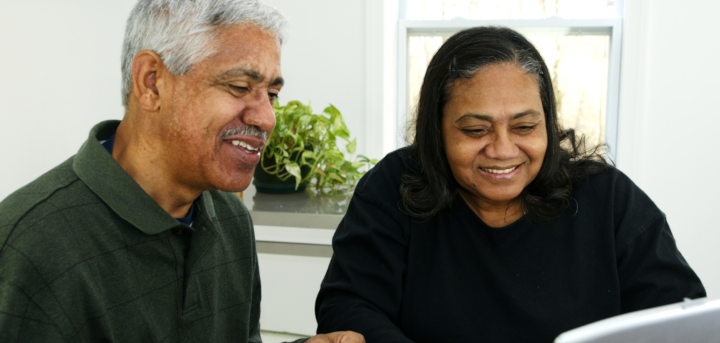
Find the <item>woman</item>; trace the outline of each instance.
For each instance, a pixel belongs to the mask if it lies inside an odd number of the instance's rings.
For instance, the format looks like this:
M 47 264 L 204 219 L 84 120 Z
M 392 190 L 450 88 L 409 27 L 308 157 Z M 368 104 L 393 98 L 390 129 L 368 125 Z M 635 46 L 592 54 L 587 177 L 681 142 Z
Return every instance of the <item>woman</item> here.
M 549 342 L 566 330 L 623 313 L 706 295 L 701 282 L 679 253 L 664 215 L 642 191 L 592 149 L 587 152 L 571 131 L 563 131 L 558 124 L 551 77 L 539 53 L 525 38 L 510 29 L 485 27 L 465 30 L 448 39 L 429 64 L 421 91 L 413 146 L 391 153 L 360 181 L 346 215 L 333 238 L 334 255 L 315 305 L 320 332 L 351 330 L 362 333 L 369 342 Z

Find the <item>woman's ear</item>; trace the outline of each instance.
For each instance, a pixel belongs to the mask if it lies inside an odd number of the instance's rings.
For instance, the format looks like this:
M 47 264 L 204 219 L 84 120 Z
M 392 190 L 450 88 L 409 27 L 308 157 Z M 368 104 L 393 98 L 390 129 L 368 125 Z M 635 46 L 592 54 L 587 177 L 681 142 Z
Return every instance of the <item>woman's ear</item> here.
M 157 111 L 160 106 L 160 93 L 157 86 L 159 78 L 163 76 L 161 73 L 165 71 L 162 59 L 155 52 L 148 50 L 141 50 L 135 57 L 133 61 L 132 75 L 133 85 L 132 94 L 136 97 L 141 108 L 147 111 Z

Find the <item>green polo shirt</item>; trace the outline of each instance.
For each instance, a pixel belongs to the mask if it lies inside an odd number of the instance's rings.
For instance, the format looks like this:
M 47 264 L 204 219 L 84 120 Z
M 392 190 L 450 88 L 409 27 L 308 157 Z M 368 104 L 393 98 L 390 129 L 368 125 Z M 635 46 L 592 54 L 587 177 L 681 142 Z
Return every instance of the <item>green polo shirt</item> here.
M 218 191 L 206 191 L 199 197 L 191 228 L 172 218 L 122 169 L 99 142 L 111 136 L 119 125 L 119 121 L 107 121 L 96 125 L 76 155 L 14 193 L 0 203 L 0 342 L 259 342 L 260 282 L 252 222 L 247 210 L 235 195 Z

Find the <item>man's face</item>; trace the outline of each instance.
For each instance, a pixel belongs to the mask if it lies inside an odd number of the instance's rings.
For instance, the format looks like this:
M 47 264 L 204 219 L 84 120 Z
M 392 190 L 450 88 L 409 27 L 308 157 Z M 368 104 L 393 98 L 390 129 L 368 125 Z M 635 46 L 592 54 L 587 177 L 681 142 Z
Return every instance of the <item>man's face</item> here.
M 160 114 L 162 122 L 160 135 L 167 144 L 163 143 L 167 165 L 171 167 L 169 174 L 175 183 L 200 190 L 215 189 L 226 191 L 242 191 L 248 186 L 265 143 L 263 136 L 268 137 L 275 125 L 275 119 L 273 103 L 282 85 L 280 70 L 280 49 L 277 36 L 252 25 L 236 25 L 222 29 L 213 44 L 217 52 L 194 66 L 191 72 L 183 76 L 171 77 L 167 87 L 169 96 L 163 96 Z

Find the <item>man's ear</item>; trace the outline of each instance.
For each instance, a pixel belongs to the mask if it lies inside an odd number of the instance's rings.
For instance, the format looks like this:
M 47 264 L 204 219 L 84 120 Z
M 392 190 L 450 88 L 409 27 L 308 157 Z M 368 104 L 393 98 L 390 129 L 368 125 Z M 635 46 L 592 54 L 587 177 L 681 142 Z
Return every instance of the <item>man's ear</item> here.
M 148 50 L 141 50 L 135 57 L 133 61 L 132 74 L 133 86 L 132 93 L 138 100 L 138 102 L 143 109 L 149 111 L 157 111 L 160 106 L 160 93 L 158 90 L 158 84 L 161 79 L 166 76 L 167 71 L 164 67 L 162 60 L 155 52 Z

